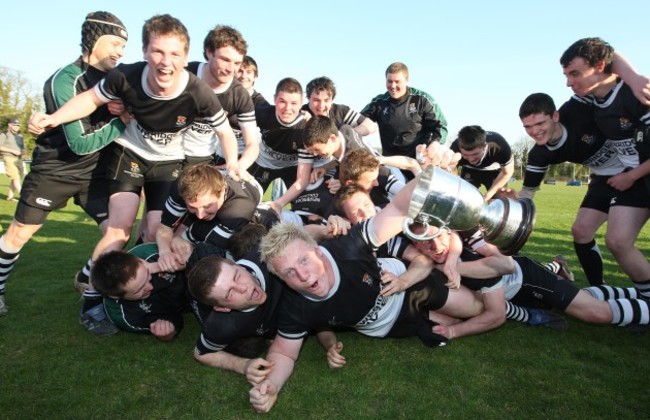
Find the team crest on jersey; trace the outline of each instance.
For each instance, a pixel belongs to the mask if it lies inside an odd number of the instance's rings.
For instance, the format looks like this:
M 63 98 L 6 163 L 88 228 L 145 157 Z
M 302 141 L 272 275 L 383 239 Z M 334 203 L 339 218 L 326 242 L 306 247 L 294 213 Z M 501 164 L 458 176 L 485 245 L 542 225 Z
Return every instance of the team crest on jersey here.
M 178 127 L 182 127 L 186 125 L 187 123 L 187 118 L 188 117 L 180 115 L 182 116 L 177 116 L 177 120 L 175 125 Z
M 632 123 L 629 119 L 625 117 L 620 117 L 619 120 L 620 128 L 624 130 L 627 130 L 631 128 L 632 127 Z
M 365 273 L 362 279 L 362 282 L 370 286 L 373 284 L 373 280 L 371 276 L 367 273 Z
M 297 150 L 297 148 L 298 148 L 296 143 L 294 141 L 292 144 L 292 150 Z
M 388 115 L 389 110 L 387 109 L 389 108 L 384 108 L 383 113 L 384 115 Z
M 136 162 L 131 162 L 130 167 L 130 172 L 134 174 L 140 174 L 141 171 L 140 168 L 139 164 Z
M 591 145 L 594 143 L 595 139 L 593 135 L 585 134 L 584 134 L 581 139 L 581 141 L 589 145 Z
M 414 103 L 410 103 L 409 106 L 408 112 L 411 114 L 415 114 L 417 111 L 416 107 Z
M 151 304 L 147 304 L 144 300 L 140 302 L 139 306 L 142 311 L 146 313 L 150 313 L 151 311 Z

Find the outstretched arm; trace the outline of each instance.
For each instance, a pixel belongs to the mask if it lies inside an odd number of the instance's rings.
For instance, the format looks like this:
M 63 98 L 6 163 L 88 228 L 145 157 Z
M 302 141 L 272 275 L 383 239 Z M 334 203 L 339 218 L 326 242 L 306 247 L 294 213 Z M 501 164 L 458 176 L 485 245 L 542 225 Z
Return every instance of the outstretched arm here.
M 267 360 L 275 364 L 265 380 L 252 388 L 249 392 L 249 399 L 254 409 L 259 412 L 269 412 L 277 400 L 278 395 L 282 387 L 293 372 L 294 364 L 298 357 L 303 340 L 289 340 L 280 336 L 276 336 L 271 346 L 267 355 Z
M 254 386 L 262 382 L 267 376 L 274 364 L 262 358 L 250 359 L 240 357 L 224 351 L 217 352 L 204 354 L 198 354 L 195 352 L 194 356 L 196 360 L 205 365 L 232 371 L 245 375 L 249 383 Z
M 90 89 L 82 93 L 73 97 L 54 113 L 50 115 L 39 113 L 34 114 L 30 119 L 28 128 L 31 133 L 37 135 L 41 134 L 46 128 L 53 128 L 65 123 L 83 118 L 89 115 L 104 103 L 96 93 L 94 89 Z

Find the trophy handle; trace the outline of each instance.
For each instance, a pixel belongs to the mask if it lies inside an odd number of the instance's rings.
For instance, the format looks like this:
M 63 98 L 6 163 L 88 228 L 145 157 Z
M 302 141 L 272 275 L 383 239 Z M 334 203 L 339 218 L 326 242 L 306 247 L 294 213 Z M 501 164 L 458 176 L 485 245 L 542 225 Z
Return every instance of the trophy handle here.
M 426 241 L 434 239 L 438 237 L 441 233 L 443 229 L 448 229 L 444 224 L 440 227 L 436 233 L 431 235 L 427 235 L 426 233 L 431 225 L 428 222 L 420 221 L 417 223 L 424 225 L 425 229 L 423 233 L 419 234 L 414 233 L 410 228 L 411 225 L 414 224 L 414 220 L 411 218 L 406 218 L 403 222 L 402 229 L 405 235 L 410 239 L 414 241 Z

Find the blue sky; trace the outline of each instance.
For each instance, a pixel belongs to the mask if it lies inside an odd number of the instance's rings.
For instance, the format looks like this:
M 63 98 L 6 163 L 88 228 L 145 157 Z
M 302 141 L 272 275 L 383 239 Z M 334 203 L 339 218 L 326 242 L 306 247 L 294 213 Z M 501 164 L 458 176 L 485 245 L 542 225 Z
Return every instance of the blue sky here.
M 390 62 L 401 61 L 409 65 L 411 85 L 427 92 L 439 103 L 448 121 L 450 141 L 464 125 L 477 124 L 488 130 L 497 131 L 513 143 L 526 136 L 517 115 L 520 103 L 531 92 L 547 92 L 559 105 L 570 97 L 558 60 L 563 51 L 575 40 L 589 36 L 600 36 L 631 60 L 638 70 L 650 74 L 650 55 L 648 51 L 650 2 L 638 0 L 574 2 L 547 0 L 543 2 L 469 1 L 440 2 L 432 1 L 348 1 L 332 0 L 321 2 L 292 1 L 191 2 L 185 1 L 91 1 L 67 0 L 63 2 L 15 2 L 3 9 L 0 30 L 3 41 L 0 65 L 21 71 L 39 90 L 46 78 L 58 68 L 72 61 L 79 55 L 80 27 L 87 12 L 105 9 L 117 15 L 126 24 L 131 36 L 123 62 L 141 61 L 141 26 L 146 19 L 157 13 L 169 13 L 182 20 L 191 34 L 190 60 L 202 60 L 201 45 L 206 32 L 217 24 L 228 24 L 240 30 L 249 43 L 249 53 L 259 64 L 261 74 L 256 86 L 270 101 L 277 81 L 286 76 L 296 77 L 305 86 L 312 78 L 325 75 L 335 80 L 338 91 L 336 101 L 360 110 L 374 96 L 385 91 L 384 72 Z

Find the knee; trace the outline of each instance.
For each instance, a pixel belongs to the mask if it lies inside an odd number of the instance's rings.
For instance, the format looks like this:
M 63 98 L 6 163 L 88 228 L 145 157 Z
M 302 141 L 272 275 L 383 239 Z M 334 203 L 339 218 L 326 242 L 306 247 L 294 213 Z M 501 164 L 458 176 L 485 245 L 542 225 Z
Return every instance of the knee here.
M 575 222 L 572 226 L 571 230 L 574 241 L 580 243 L 584 243 L 589 241 L 593 239 L 595 233 L 593 229 L 579 222 Z
M 619 253 L 619 254 L 628 248 L 634 245 L 628 239 L 619 235 L 615 233 L 608 232 L 605 239 L 606 245 L 611 252 L 615 254 Z

